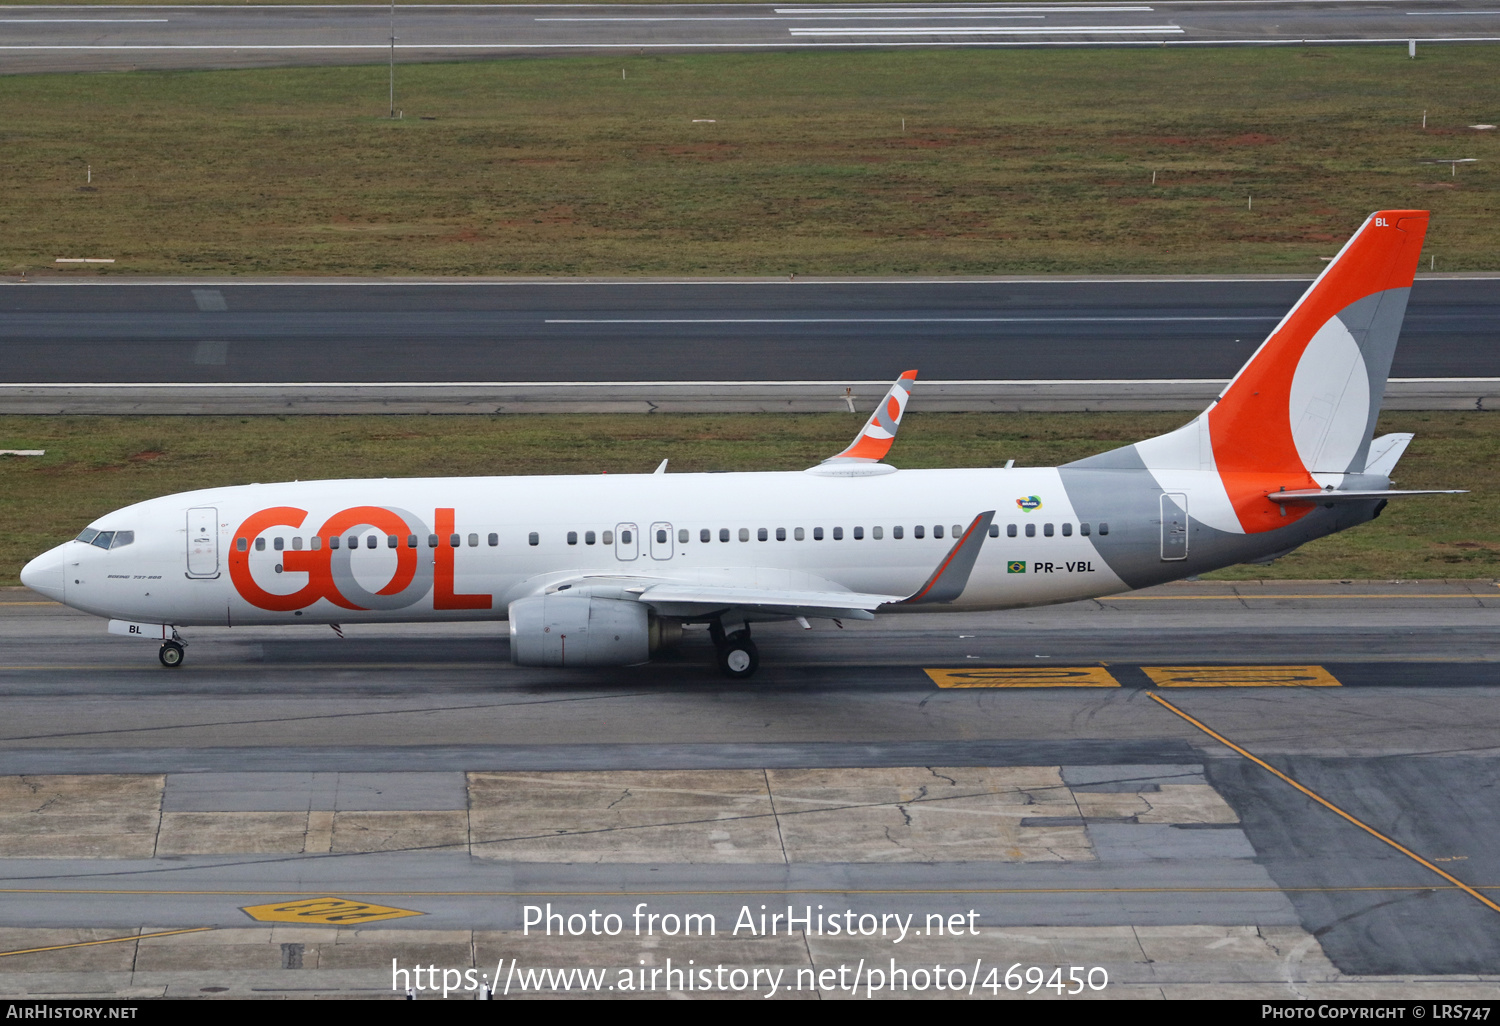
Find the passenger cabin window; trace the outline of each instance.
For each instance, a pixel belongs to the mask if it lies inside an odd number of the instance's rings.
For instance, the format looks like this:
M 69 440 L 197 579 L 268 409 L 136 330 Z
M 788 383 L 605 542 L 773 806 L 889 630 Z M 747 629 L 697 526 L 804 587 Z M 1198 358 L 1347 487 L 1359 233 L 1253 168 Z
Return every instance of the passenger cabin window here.
M 418 535 L 412 534 L 407 536 L 406 545 L 407 549 L 414 549 L 418 547 Z
M 656 542 L 659 544 L 665 544 L 668 540 L 668 535 L 666 529 L 657 529 L 656 534 Z
M 853 538 L 856 540 L 863 540 L 864 536 L 864 528 L 861 526 L 856 526 L 853 530 Z
M 874 540 L 879 540 L 883 538 L 883 527 L 877 526 L 872 528 L 872 536 Z
M 952 535 L 955 539 L 961 537 L 963 533 L 963 526 L 956 524 L 952 526 Z
M 347 540 L 347 547 L 352 550 L 359 548 L 359 537 L 350 535 Z
M 1098 533 L 1102 536 L 1110 534 L 1109 524 L 1106 522 L 1100 522 L 1098 526 Z
M 688 543 L 690 539 L 690 535 L 688 529 L 679 529 L 678 534 L 678 540 L 680 544 L 684 544 Z
M 942 525 L 934 525 L 932 530 L 934 539 L 942 539 L 944 536 L 944 529 Z
M 585 545 L 596 545 L 596 533 L 593 531 L 586 531 L 584 537 Z
M 539 534 L 536 532 L 531 532 L 528 536 L 528 543 L 532 546 L 539 546 Z
M 284 539 L 280 537 L 276 537 L 273 541 L 273 548 L 277 551 L 284 551 Z M 107 545 L 102 547 L 108 547 Z
M 914 537 L 917 539 L 923 539 L 925 536 L 925 525 L 916 525 L 914 528 Z
M 787 540 L 787 534 L 785 528 L 780 527 L 776 529 L 776 540 L 781 541 Z
M 1054 537 L 1054 525 L 1050 522 L 1043 525 L 1043 534 L 1047 537 Z
M 340 549 L 341 540 L 341 536 L 331 536 L 329 539 L 329 543 L 330 549 Z
M 477 533 L 470 533 L 468 537 L 467 543 L 469 547 L 478 547 L 479 543 L 479 537 Z
M 904 530 L 903 526 L 894 526 L 892 530 L 893 538 L 899 540 L 903 538 L 904 534 Z
M 719 532 L 719 541 L 722 543 L 726 543 L 730 541 L 730 531 L 726 528 L 721 528 Z
M 316 535 L 311 537 L 310 542 L 310 548 L 314 551 L 320 551 L 322 547 L 322 537 Z M 415 540 L 415 536 L 413 536 L 413 543 Z
M 1079 531 L 1080 535 L 1087 537 L 1091 532 L 1089 523 L 1085 522 L 1081 522 L 1079 525 Z
M 439 544 L 439 537 L 435 534 L 430 534 L 428 537 L 428 548 L 437 548 Z
M 748 542 L 750 537 L 748 528 L 740 528 L 738 532 L 739 542 Z
M 805 532 L 803 528 L 799 527 L 794 529 L 794 539 L 797 541 L 805 540 Z
M 451 534 L 448 541 L 449 547 L 454 548 L 460 547 L 461 539 L 458 534 Z
M 991 523 L 989 531 L 989 537 L 994 538 L 999 537 L 999 525 Z
M 821 527 L 815 527 L 813 533 L 814 540 L 824 540 L 824 529 Z
M 499 543 L 499 538 L 498 533 L 490 533 L 487 539 L 489 547 L 497 547 Z
M 300 536 L 292 538 L 292 549 L 298 551 L 303 550 L 303 540 Z
M 397 535 L 387 535 L 387 547 L 393 549 L 399 547 L 399 539 Z
M 612 531 L 607 530 L 602 532 L 601 543 L 606 546 L 614 545 L 614 536 Z
M 701 543 L 709 543 L 712 538 L 712 533 L 710 529 L 705 528 L 700 530 L 699 537 Z
M 567 545 L 577 545 L 578 541 L 578 535 L 576 531 L 568 531 L 566 537 Z
M 766 528 L 762 527 L 757 530 L 757 539 L 763 542 L 768 540 L 768 532 Z
M 1029 523 L 1025 525 L 1025 537 L 1032 538 L 1036 536 L 1036 525 L 1033 523 Z
M 833 540 L 843 540 L 843 527 L 834 527 L 832 533 Z
M 376 549 L 378 546 L 378 536 L 372 534 L 366 537 L 366 549 Z
M 1014 538 L 1018 536 L 1018 528 L 1016 524 L 1012 523 L 1007 525 L 1006 531 L 1007 537 Z
M 264 551 L 266 547 L 264 537 L 256 537 L 254 545 L 256 551 Z
M 1064 537 L 1070 537 L 1073 533 L 1073 525 L 1070 523 L 1065 523 L 1061 525 L 1061 532 Z
M 236 551 L 244 552 L 248 550 L 248 539 L 241 537 L 236 539 Z

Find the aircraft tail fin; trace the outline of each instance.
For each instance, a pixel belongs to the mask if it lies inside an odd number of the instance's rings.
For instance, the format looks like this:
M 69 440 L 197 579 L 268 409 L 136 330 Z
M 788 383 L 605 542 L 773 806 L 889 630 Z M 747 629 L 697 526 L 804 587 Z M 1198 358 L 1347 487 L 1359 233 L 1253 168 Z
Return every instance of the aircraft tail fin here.
M 874 412 L 851 444 L 841 452 L 823 461 L 822 465 L 837 464 L 873 464 L 884 458 L 892 446 L 917 376 L 917 370 L 909 370 L 902 373 L 876 407 Z
M 1206 413 L 1215 469 L 1223 473 L 1363 473 L 1430 214 L 1424 211 L 1388 210 L 1372 214 L 1280 323 Z

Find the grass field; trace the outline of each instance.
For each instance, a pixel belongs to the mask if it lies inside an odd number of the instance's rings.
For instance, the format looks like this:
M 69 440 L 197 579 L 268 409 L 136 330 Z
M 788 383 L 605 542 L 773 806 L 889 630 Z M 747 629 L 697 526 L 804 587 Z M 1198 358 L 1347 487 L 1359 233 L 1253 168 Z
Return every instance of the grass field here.
M 508 60 L 399 67 L 400 121 L 387 120 L 384 66 L 203 72 L 0 76 L 0 273 L 53 268 L 55 256 L 115 257 L 114 273 L 259 274 L 980 274 L 1018 272 L 1315 272 L 1372 208 L 1419 207 L 1435 210 L 1427 248 L 1439 270 L 1494 269 L 1500 136 L 1466 126 L 1500 122 L 1500 46 L 1430 46 L 1413 62 L 1401 46 L 1293 48 L 840 52 Z M 1479 157 L 1457 173 L 1420 160 Z
M 845 446 L 862 419 L 845 415 L 665 415 L 229 418 L 0 417 L 0 448 L 46 448 L 45 458 L 0 458 L 0 584 L 14 584 L 24 560 L 75 534 L 93 518 L 134 501 L 197 487 L 327 476 L 333 467 L 343 476 L 384 476 L 650 472 L 662 458 L 671 458 L 670 471 L 804 469 Z M 1400 487 L 1460 487 L 1472 494 L 1393 501 L 1378 521 L 1310 545 L 1268 567 L 1236 567 L 1213 576 L 1239 579 L 1492 577 L 1500 573 L 1500 413 L 1401 413 L 1382 416 L 1381 431 L 1413 430 L 1418 436 L 1398 468 Z M 1181 414 L 920 414 L 907 418 L 890 462 L 905 468 L 956 466 L 1054 465 L 1167 430 L 1187 419 Z

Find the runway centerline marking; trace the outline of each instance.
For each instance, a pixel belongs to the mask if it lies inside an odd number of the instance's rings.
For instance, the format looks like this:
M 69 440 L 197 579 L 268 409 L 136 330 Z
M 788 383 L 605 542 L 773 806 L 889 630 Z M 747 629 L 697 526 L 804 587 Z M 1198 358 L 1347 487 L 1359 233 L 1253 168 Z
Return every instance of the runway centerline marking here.
M 923 669 L 939 688 L 1034 688 L 1057 687 L 1121 687 L 1119 683 L 1104 667 L 1047 667 L 998 668 Z
M 1144 666 L 1140 668 L 1157 687 L 1339 687 L 1342 683 L 1321 666 L 1273 665 L 1238 665 L 1234 666 Z
M 14 950 L 0 952 L 0 958 L 10 956 L 54 951 L 89 946 L 135 941 L 143 939 L 170 936 L 199 932 L 212 931 L 215 927 L 199 927 L 132 935 L 112 938 Z
M 1150 693 L 1149 698 L 1239 754 L 1267 771 L 1352 824 L 1399 851 L 1469 895 L 1493 911 L 1500 912 L 1500 905 L 1461 880 L 1342 809 L 1242 747 L 1236 744 L 1157 694 Z

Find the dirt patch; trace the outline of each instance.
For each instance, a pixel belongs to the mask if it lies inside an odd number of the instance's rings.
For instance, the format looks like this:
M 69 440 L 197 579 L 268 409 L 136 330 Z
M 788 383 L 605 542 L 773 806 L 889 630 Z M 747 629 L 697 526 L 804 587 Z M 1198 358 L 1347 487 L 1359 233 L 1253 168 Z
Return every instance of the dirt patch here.
M 140 463 L 151 462 L 161 458 L 165 452 L 158 450 L 143 450 L 128 457 L 130 461 Z

